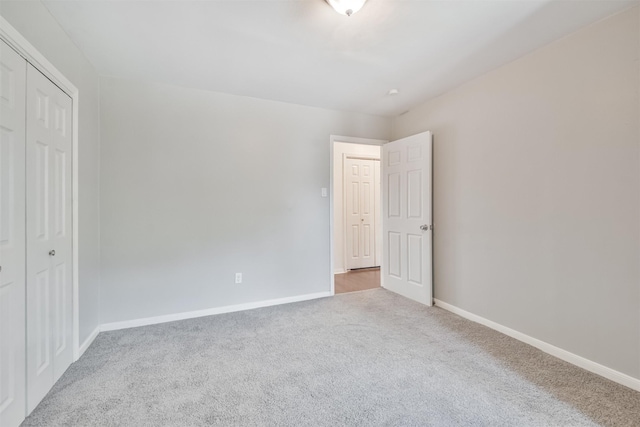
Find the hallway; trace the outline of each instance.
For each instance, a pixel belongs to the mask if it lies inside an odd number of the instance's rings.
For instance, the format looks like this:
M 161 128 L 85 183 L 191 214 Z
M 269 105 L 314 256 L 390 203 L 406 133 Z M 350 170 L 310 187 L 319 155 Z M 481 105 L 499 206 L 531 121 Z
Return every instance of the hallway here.
M 380 267 L 375 267 L 373 268 L 355 270 L 351 270 L 346 273 L 335 275 L 335 294 L 345 293 L 366 290 L 380 287 Z

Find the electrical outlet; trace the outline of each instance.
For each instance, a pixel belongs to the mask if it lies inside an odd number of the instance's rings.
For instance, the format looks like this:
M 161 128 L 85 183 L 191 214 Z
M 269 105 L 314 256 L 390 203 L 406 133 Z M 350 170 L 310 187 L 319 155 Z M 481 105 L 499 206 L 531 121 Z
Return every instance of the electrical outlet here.
M 238 284 L 242 283 L 242 273 L 236 273 L 235 276 L 235 283 Z

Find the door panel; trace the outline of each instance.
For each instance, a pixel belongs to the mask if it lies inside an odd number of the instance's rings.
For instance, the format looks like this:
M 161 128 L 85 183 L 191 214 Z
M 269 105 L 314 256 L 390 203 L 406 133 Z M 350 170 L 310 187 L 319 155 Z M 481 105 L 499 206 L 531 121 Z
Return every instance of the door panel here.
M 71 99 L 58 88 L 53 86 L 55 96 L 52 103 L 53 109 L 52 130 L 54 149 L 52 153 L 52 179 L 51 187 L 52 201 L 50 202 L 52 241 L 56 254 L 51 258 L 52 264 L 51 268 L 56 291 L 52 296 L 52 314 L 54 331 L 53 335 L 54 341 L 53 351 L 54 369 L 54 382 L 60 378 L 73 361 L 72 337 L 73 327 L 72 257 L 72 237 L 69 231 L 72 227 L 72 200 L 71 196 L 72 174 L 70 158 L 72 158 L 72 143 L 71 130 L 72 104 Z
M 33 331 L 32 338 L 35 345 L 36 364 L 37 374 L 40 374 L 51 367 L 50 336 L 51 329 L 50 325 L 49 302 L 49 293 L 50 287 L 49 270 L 45 269 L 36 274 L 36 287 L 35 304 L 32 308 L 34 308 L 35 318 L 29 320 L 35 321 L 36 327 Z
M 401 248 L 401 234 L 397 232 L 389 231 L 388 234 L 388 252 L 389 256 L 388 267 L 388 274 L 399 279 L 403 278 L 402 277 L 401 264 L 402 255 Z
M 35 145 L 35 205 L 32 206 L 34 210 L 33 214 L 35 219 L 36 233 L 37 239 L 41 241 L 48 241 L 49 237 L 48 229 L 49 227 L 48 215 L 49 201 L 49 147 L 47 143 L 36 140 Z
M 383 185 L 383 211 L 382 215 L 383 241 L 383 257 L 387 262 L 381 265 L 382 286 L 393 291 L 427 305 L 432 305 L 433 296 L 432 287 L 432 220 L 431 215 L 432 185 L 431 181 L 432 171 L 432 137 L 430 131 L 383 145 L 382 167 Z
M 68 296 L 66 272 L 67 268 L 65 263 L 60 263 L 55 268 L 55 292 L 53 301 L 54 325 L 53 323 L 54 345 L 54 356 L 58 356 L 64 352 L 67 347 L 67 337 L 65 332 L 67 329 L 67 320 L 65 314 L 68 308 L 66 304 Z
M 54 230 L 56 238 L 65 237 L 66 233 L 66 217 L 67 213 L 65 204 L 65 200 L 67 199 L 66 189 L 67 161 L 67 153 L 56 148 L 55 157 L 55 187 L 54 196 L 55 200 L 54 221 Z
M 417 219 L 422 219 L 422 170 L 412 170 L 407 173 L 407 183 L 408 187 L 407 191 L 408 205 L 408 218 Z
M 68 232 L 71 228 L 71 174 L 70 163 L 72 142 L 71 137 L 71 99 L 36 69 L 27 65 L 27 130 L 26 134 L 27 240 L 27 370 L 27 409 L 31 412 L 72 362 L 72 292 L 71 271 L 72 241 Z
M 375 225 L 375 187 L 375 160 L 350 158 L 345 156 L 344 160 L 345 182 L 345 213 L 346 230 L 350 230 L 346 235 L 346 268 L 351 269 L 372 267 L 376 266 Z
M 373 245 L 370 237 L 372 233 L 372 230 L 369 224 L 364 224 L 362 227 L 362 254 L 363 258 L 372 259 L 372 253 L 371 249 Z M 373 260 L 372 263 L 373 265 Z
M 24 219 L 25 213 L 25 87 L 26 61 L 0 40 L 0 267 L 0 426 L 18 426 L 25 417 L 25 225 Z
M 391 172 L 387 175 L 388 189 L 388 193 L 387 204 L 388 208 L 387 215 L 389 218 L 394 217 L 399 218 L 401 210 L 400 199 L 400 174 Z
M 409 234 L 407 236 L 408 243 L 407 260 L 408 265 L 407 270 L 407 280 L 411 283 L 418 285 L 423 285 L 422 276 L 422 257 L 423 235 Z
M 358 242 L 359 242 L 360 238 L 360 228 L 359 224 L 356 224 L 351 226 L 351 228 L 352 232 L 350 245 L 351 249 L 351 257 L 352 259 L 356 259 L 360 257 L 359 249 L 360 249 Z

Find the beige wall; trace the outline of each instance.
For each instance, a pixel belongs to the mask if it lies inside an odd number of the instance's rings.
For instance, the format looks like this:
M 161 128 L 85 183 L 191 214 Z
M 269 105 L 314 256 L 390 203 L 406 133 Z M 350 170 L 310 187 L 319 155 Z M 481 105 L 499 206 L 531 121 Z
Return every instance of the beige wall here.
M 0 14 L 13 26 L 79 89 L 79 249 L 80 344 L 84 341 L 100 323 L 100 216 L 99 196 L 100 192 L 99 156 L 100 152 L 100 107 L 99 78 L 96 71 L 65 33 L 40 1 L 10 1 L 2 0 L 0 4 Z
M 418 107 L 394 120 L 395 139 L 429 129 L 434 132 L 435 180 L 435 297 L 441 300 L 627 374 L 640 379 L 640 259 L 639 68 L 639 14 L 636 8 L 595 24 L 491 72 Z

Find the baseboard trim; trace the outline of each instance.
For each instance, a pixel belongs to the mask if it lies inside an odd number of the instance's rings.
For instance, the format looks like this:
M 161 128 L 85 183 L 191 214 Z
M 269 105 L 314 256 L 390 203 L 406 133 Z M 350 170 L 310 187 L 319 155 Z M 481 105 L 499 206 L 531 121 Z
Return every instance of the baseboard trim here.
M 298 302 L 322 298 L 331 296 L 331 292 L 323 292 L 276 299 L 267 300 L 235 305 L 219 307 L 195 311 L 185 312 L 167 315 L 137 319 L 126 321 L 108 323 L 102 324 L 100 331 L 111 331 L 163 323 L 220 314 L 249 310 L 259 308 Z
M 574 365 L 637 391 L 640 391 L 640 379 L 635 378 L 570 352 L 497 323 L 437 299 L 434 299 L 435 305 L 467 319 L 483 325 L 516 339 L 537 348 L 542 351 Z
M 101 325 L 98 325 L 81 345 L 79 349 L 79 353 L 78 358 L 81 357 L 90 346 L 96 338 L 100 332 L 101 330 Z

